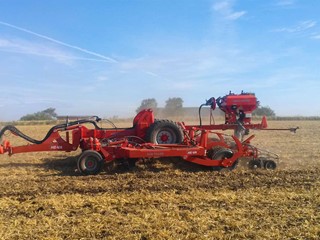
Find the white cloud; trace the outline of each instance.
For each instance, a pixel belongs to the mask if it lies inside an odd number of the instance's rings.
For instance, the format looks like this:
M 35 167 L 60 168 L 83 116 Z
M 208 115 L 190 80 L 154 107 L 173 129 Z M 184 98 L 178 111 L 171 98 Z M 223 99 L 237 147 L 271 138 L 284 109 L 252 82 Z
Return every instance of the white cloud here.
M 285 6 L 285 7 L 294 5 L 295 4 L 295 0 L 278 0 L 276 3 L 277 6 Z
M 224 1 L 219 1 L 214 3 L 212 7 L 213 11 L 217 12 L 218 13 L 226 20 L 231 20 L 231 21 L 239 19 L 247 13 L 246 11 L 235 11 L 234 9 L 234 5 L 235 1 L 233 0 L 222 0 Z
M 97 82 L 104 82 L 108 81 L 109 77 L 108 79 L 108 76 L 102 75 L 97 77 Z
M 66 52 L 60 50 L 56 48 L 47 46 L 40 43 L 37 43 L 29 41 L 18 39 L 6 39 L 2 38 L 1 40 L 0 38 L 0 50 L 1 52 L 5 52 L 23 54 L 41 56 L 53 58 L 56 61 L 65 64 L 72 64 L 71 60 L 75 57 L 70 54 Z
M 191 90 L 197 87 L 196 83 L 191 81 L 184 81 L 180 82 L 175 82 L 168 84 L 168 86 L 170 89 L 171 90 L 181 91 L 184 90 Z
M 320 34 L 316 34 L 318 35 L 313 35 L 311 38 L 313 39 L 320 40 Z
M 302 32 L 312 28 L 316 26 L 317 24 L 317 22 L 313 20 L 306 20 L 308 21 L 304 21 L 300 22 L 296 25 L 292 27 L 288 27 L 280 28 L 273 31 L 275 32 L 284 32 L 293 33 Z
M 245 11 L 241 11 L 239 12 L 235 12 L 227 16 L 226 19 L 231 20 L 235 20 L 241 17 L 247 13 Z
M 156 84 L 156 82 L 162 83 L 169 89 L 175 89 L 179 90 L 186 89 L 191 89 L 206 81 L 220 82 L 222 78 L 228 77 L 234 74 L 240 74 L 252 71 L 260 66 L 268 64 L 269 57 L 264 54 L 248 53 L 240 49 L 228 46 L 211 46 L 203 46 L 198 49 L 189 50 L 182 53 L 176 53 L 172 52 L 164 56 L 148 56 L 144 58 L 123 60 L 117 69 L 112 70 L 113 72 L 117 70 L 118 74 L 121 70 L 131 74 L 133 79 L 135 74 L 139 74 L 140 79 L 147 79 L 145 84 Z M 149 81 L 153 79 L 156 81 Z
M 6 39 L 0 39 L 0 47 L 6 47 L 10 46 L 10 42 Z

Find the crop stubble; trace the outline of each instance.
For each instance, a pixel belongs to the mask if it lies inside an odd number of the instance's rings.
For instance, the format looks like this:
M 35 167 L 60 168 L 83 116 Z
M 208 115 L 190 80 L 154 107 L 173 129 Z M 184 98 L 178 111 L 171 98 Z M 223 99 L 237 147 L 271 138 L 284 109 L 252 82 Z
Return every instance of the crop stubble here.
M 244 168 L 239 168 L 232 172 L 216 172 L 175 159 L 149 162 L 139 165 L 136 170 L 126 171 L 122 165 L 109 173 L 104 172 L 96 176 L 80 176 L 75 170 L 76 153 L 32 153 L 15 155 L 11 157 L 0 155 L 0 239 L 7 239 L 171 239 L 320 239 L 320 121 L 279 122 L 271 121 L 269 127 L 301 126 L 296 135 L 285 132 L 256 131 L 255 145 L 279 153 L 282 161 L 277 171 L 251 171 Z M 24 126 L 19 129 L 39 139 L 43 137 L 50 126 Z

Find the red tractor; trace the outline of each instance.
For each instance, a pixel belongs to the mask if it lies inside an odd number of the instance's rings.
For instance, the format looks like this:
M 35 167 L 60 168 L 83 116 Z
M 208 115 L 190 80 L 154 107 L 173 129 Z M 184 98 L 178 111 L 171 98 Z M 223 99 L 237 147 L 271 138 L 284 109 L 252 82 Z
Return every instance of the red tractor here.
M 216 98 L 211 98 L 199 107 L 199 125 L 186 125 L 182 122 L 176 123 L 169 120 L 155 120 L 151 109 L 143 110 L 135 117 L 131 128 L 110 128 L 100 128 L 97 124 L 101 119 L 97 117 L 70 122 L 53 126 L 42 140 L 36 140 L 24 134 L 12 125 L 5 126 L 0 132 L 0 138 L 8 131 L 30 143 L 22 146 L 11 146 L 10 141 L 4 140 L 0 146 L 0 153 L 14 154 L 19 153 L 43 151 L 63 151 L 67 152 L 74 151 L 80 148 L 82 152 L 78 159 L 77 165 L 80 172 L 86 175 L 96 174 L 100 172 L 104 164 L 111 163 L 118 160 L 126 159 L 133 163 L 139 159 L 178 157 L 184 160 L 209 167 L 218 170 L 225 168 L 231 169 L 235 168 L 240 158 L 250 158 L 249 168 L 257 168 L 276 169 L 277 156 L 268 154 L 268 158 L 262 156 L 262 151 L 250 144 L 254 134 L 243 141 L 243 136 L 249 134 L 249 129 L 267 129 L 267 122 L 265 116 L 260 124 L 251 124 L 252 112 L 257 108 L 257 101 L 255 95 L 250 93 L 233 94 L 230 92 L 227 96 Z M 225 114 L 225 124 L 216 124 L 202 125 L 201 110 L 203 106 L 208 106 L 214 111 L 217 105 Z M 235 133 L 231 136 L 212 130 L 226 130 L 228 129 L 233 129 Z M 296 127 L 283 130 L 297 131 Z M 61 132 L 65 132 L 65 138 L 61 137 Z M 91 128 L 86 127 L 89 123 Z

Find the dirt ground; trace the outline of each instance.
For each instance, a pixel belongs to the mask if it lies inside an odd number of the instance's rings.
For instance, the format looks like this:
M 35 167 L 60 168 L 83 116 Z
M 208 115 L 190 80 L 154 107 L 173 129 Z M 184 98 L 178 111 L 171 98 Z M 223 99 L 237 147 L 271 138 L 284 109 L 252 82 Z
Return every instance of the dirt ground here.
M 18 154 L 11 157 L 0 155 L 0 239 L 218 239 L 320 239 L 320 121 L 270 121 L 268 127 L 301 127 L 296 134 L 277 131 L 252 131 L 256 136 L 252 143 L 260 148 L 271 150 L 279 154 L 281 161 L 277 170 L 249 170 L 243 165 L 231 172 L 215 172 L 203 167 L 182 161 L 176 158 L 142 162 L 134 169 L 128 170 L 126 165 L 120 165 L 110 172 L 105 171 L 96 176 L 81 176 L 76 170 L 76 161 L 78 152 L 70 153 L 59 152 Z M 50 126 L 21 126 L 20 129 L 27 134 L 39 139 L 43 138 Z M 13 135 L 5 137 L 13 140 Z M 12 144 L 21 144 L 20 140 Z

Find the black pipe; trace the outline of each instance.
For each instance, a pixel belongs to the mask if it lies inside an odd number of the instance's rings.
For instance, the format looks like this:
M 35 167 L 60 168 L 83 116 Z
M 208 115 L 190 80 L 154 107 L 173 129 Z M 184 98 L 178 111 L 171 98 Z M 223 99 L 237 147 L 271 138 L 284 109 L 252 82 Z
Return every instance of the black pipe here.
M 201 111 L 202 107 L 208 105 L 206 104 L 201 104 L 198 110 L 199 118 L 199 125 L 201 128 L 202 124 Z
M 33 143 L 34 144 L 40 144 L 46 141 L 51 135 L 55 130 L 66 130 L 66 128 L 72 126 L 86 123 L 90 123 L 93 124 L 96 129 L 102 129 L 94 122 L 96 121 L 83 119 L 84 120 L 80 120 L 68 123 L 63 124 L 59 124 L 51 128 L 46 135 L 42 140 L 37 140 L 30 137 L 26 135 L 19 130 L 14 126 L 12 125 L 8 125 L 4 127 L 0 130 L 0 140 L 6 131 L 9 131 L 14 134 L 24 139 L 29 142 Z

